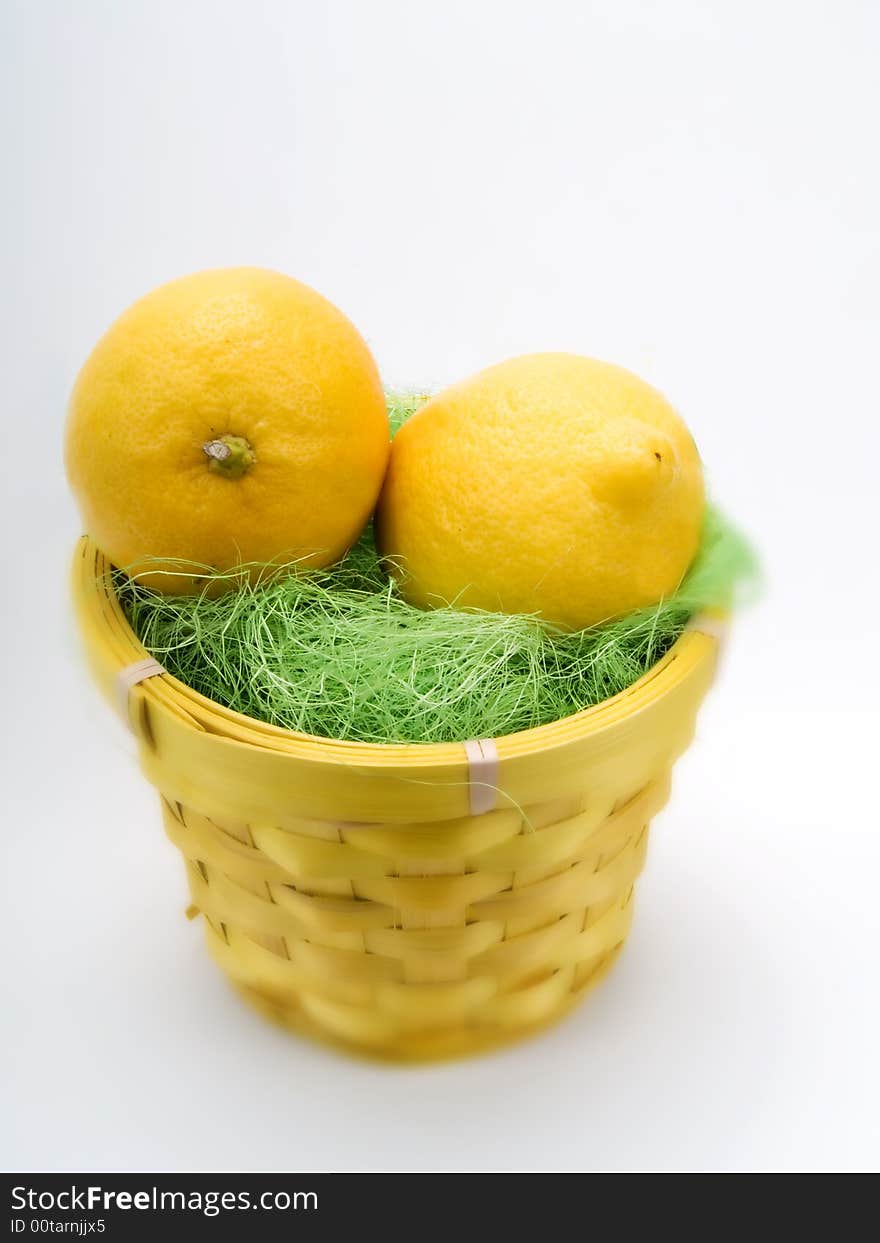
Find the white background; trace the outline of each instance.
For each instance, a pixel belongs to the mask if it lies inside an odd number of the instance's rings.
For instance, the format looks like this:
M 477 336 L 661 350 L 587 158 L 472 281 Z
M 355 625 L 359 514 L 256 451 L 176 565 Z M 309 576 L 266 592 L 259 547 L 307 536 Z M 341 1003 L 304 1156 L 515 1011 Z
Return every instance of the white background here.
M 880 928 L 876 705 L 878 428 L 880 9 L 873 3 L 706 2 L 258 2 L 6 0 L 1 37 L 4 138 L 2 372 L 4 752 L 4 1074 L 1 1164 L 12 1169 L 565 1170 L 868 1169 L 880 1163 L 878 945 Z M 76 370 L 101 332 L 130 301 L 161 281 L 200 267 L 242 263 L 272 265 L 312 284 L 339 304 L 369 338 L 387 382 L 442 383 L 522 350 L 571 349 L 627 364 L 670 394 L 694 429 L 717 497 L 760 544 L 769 584 L 763 605 L 742 617 L 668 809 L 657 821 L 630 943 L 614 972 L 571 1019 L 536 1041 L 478 1060 L 431 1068 L 379 1069 L 286 1037 L 243 1009 L 206 957 L 197 927 L 186 924 L 183 867 L 161 833 L 155 796 L 138 774 L 127 737 L 87 684 L 69 617 L 65 574 L 79 526 L 59 459 L 65 401 Z

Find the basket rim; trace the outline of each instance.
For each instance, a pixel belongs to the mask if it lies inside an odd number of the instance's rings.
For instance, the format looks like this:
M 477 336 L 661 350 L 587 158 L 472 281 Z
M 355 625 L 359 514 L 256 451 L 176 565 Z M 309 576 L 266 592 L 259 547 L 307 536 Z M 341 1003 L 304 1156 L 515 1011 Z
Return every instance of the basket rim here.
M 153 679 L 141 682 L 136 689 L 158 705 L 170 694 L 177 707 L 194 719 L 192 728 L 205 728 L 198 721 L 221 719 L 232 727 L 231 737 L 245 745 L 291 750 L 301 755 L 323 750 L 322 761 L 331 762 L 425 767 L 460 766 L 463 742 L 413 742 L 385 743 L 338 739 L 287 729 L 235 711 L 193 689 L 166 670 L 158 680 L 166 694 L 158 696 Z M 576 740 L 595 736 L 637 715 L 670 692 L 699 666 L 715 658 L 718 647 L 717 620 L 703 632 L 692 621 L 664 656 L 629 687 L 604 701 L 547 724 L 495 737 L 501 760 L 547 751 Z M 150 655 L 128 622 L 112 584 L 113 565 L 88 535 L 78 540 L 74 560 L 74 591 L 76 606 L 92 620 L 91 636 L 108 648 L 122 642 L 130 659 L 112 661 L 116 672 Z M 236 734 L 259 735 L 259 739 L 236 738 Z M 116 630 L 116 644 L 111 644 L 111 631 Z M 225 734 L 216 724 L 210 732 Z

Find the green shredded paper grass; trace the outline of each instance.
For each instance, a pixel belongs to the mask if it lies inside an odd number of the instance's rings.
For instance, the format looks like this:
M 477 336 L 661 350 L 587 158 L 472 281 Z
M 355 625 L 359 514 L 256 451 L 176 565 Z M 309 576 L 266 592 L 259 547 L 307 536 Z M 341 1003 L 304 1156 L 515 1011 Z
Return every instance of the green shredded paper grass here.
M 714 507 L 708 506 L 699 554 L 677 592 L 656 606 L 576 633 L 557 631 L 533 617 L 443 608 L 426 612 L 406 604 L 378 559 L 370 528 L 342 561 L 323 570 L 277 575 L 253 583 L 241 569 L 222 575 L 229 588 L 221 594 L 161 595 L 119 573 L 116 585 L 129 620 L 147 651 L 178 679 L 216 702 L 267 723 L 318 736 L 375 743 L 463 741 L 474 737 L 496 737 L 556 721 L 625 690 L 665 654 L 693 615 L 707 608 L 731 606 L 740 588 L 754 577 L 754 558 L 746 541 Z M 408 394 L 388 399 L 392 434 L 426 398 Z M 186 571 L 204 581 L 205 567 L 189 566 Z

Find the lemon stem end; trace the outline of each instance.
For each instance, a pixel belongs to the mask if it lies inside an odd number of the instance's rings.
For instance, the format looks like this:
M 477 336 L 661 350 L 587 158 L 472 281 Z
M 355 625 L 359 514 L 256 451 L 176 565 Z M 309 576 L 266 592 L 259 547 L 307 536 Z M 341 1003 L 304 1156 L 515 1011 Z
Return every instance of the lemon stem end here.
M 237 479 L 243 476 L 253 465 L 256 460 L 254 452 L 246 439 L 235 435 L 225 435 L 204 443 L 202 449 L 208 460 L 209 469 L 230 479 Z

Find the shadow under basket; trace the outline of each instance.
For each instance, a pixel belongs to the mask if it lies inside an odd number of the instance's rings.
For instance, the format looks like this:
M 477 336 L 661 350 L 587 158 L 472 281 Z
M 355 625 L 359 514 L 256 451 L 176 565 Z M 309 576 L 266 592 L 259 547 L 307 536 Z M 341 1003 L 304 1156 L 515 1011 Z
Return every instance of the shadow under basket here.
M 571 718 L 484 744 L 360 744 L 297 734 L 242 716 L 196 693 L 152 662 L 128 623 L 113 589 L 110 564 L 87 537 L 77 546 L 73 576 L 77 612 L 93 672 L 137 736 L 143 772 L 160 793 L 167 834 L 183 854 L 192 895 L 189 915 L 202 914 L 210 953 L 245 997 L 281 1024 L 359 1052 L 394 1058 L 434 1058 L 471 1052 L 530 1032 L 568 1012 L 613 959 L 631 927 L 634 883 L 645 858 L 649 820 L 667 801 L 671 765 L 691 740 L 698 708 L 715 672 L 718 620 L 698 618 L 659 662 L 628 690 Z

